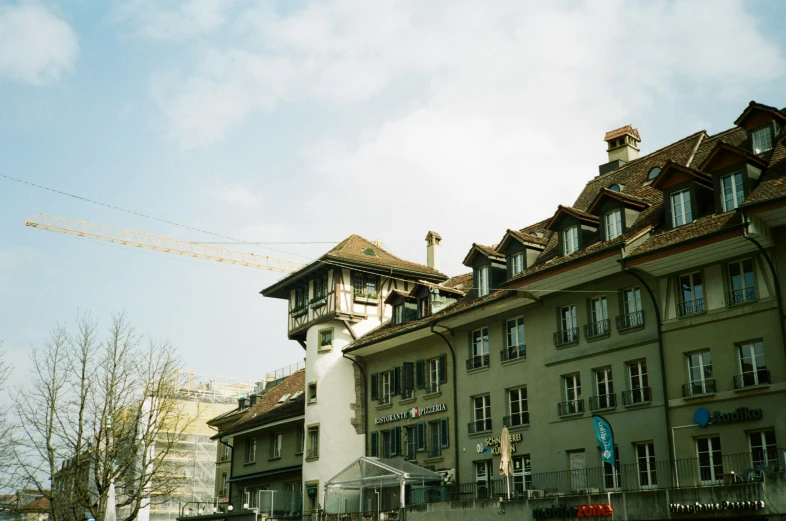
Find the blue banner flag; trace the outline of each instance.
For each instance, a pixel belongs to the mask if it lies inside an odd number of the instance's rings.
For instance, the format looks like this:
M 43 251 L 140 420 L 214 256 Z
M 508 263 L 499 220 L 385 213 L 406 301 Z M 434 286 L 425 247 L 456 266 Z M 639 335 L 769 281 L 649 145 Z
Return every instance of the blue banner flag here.
M 615 466 L 613 431 L 607 420 L 601 416 L 593 415 L 593 423 L 596 436 L 601 452 L 603 462 Z

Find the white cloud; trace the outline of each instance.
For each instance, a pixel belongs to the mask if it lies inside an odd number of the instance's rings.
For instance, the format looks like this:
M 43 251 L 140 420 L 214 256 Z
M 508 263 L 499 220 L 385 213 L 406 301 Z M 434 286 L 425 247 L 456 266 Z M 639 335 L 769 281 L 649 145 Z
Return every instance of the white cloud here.
M 247 208 L 254 207 L 259 204 L 259 197 L 242 185 L 236 184 L 232 184 L 221 189 L 218 195 L 221 200 L 231 205 Z
M 119 0 L 115 3 L 113 16 L 116 21 L 130 28 L 133 35 L 150 39 L 178 41 L 210 33 L 224 25 L 227 21 L 228 12 L 236 0 L 168 0 L 164 2 L 157 0 Z
M 54 13 L 38 3 L 23 3 L 18 5 L 0 5 L 0 78 L 4 77 L 19 82 L 40 85 L 56 81 L 60 75 L 73 69 L 79 50 L 78 38 L 70 25 Z

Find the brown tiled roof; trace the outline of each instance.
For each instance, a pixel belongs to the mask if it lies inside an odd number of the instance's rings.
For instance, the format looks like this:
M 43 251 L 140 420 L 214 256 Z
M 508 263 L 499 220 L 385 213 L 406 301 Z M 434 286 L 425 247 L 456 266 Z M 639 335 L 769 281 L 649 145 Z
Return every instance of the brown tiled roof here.
M 470 262 L 476 251 L 489 258 L 497 260 L 504 261 L 505 257 L 498 252 L 492 247 L 487 246 L 475 243 L 473 243 L 471 248 L 465 257 L 463 263 L 466 267 Z
M 534 244 L 543 246 L 546 245 L 548 241 L 545 237 L 541 237 L 528 233 L 510 229 L 505 232 L 508 234 L 522 242 L 528 242 Z
M 641 140 L 638 130 L 631 127 L 631 125 L 627 125 L 611 131 L 610 131 L 605 134 L 604 141 L 608 141 L 625 135 L 629 135 L 633 137 L 638 141 L 642 141 Z
M 392 289 L 387 296 L 384 301 L 387 305 L 391 299 L 397 296 L 404 297 L 402 298 L 408 299 L 412 298 L 411 291 L 405 291 L 397 289 Z
M 628 206 L 631 206 L 635 208 L 644 208 L 650 205 L 648 202 L 641 198 L 624 193 L 611 190 L 607 188 L 602 188 L 596 197 L 590 205 L 588 209 L 590 213 L 594 214 L 597 207 L 603 199 L 607 197 L 619 201 Z
M 325 254 L 323 258 L 338 260 L 344 260 L 376 265 L 386 268 L 392 267 L 423 274 L 446 277 L 439 271 L 425 265 L 404 260 L 375 245 L 361 236 L 353 234 Z M 370 251 L 374 253 L 369 255 Z
M 271 388 L 258 397 L 256 403 L 245 411 L 241 417 L 227 429 L 222 432 L 221 436 L 245 430 L 276 421 L 302 415 L 305 410 L 305 369 L 300 369 Z M 283 404 L 278 404 L 278 400 L 286 394 L 291 395 Z M 291 396 L 301 390 L 301 395 L 293 400 Z
M 557 210 L 549 222 L 547 228 L 554 231 L 554 227 L 562 214 L 569 215 L 583 221 L 598 224 L 599 220 L 598 216 L 589 213 L 579 209 L 561 205 L 559 205 Z
M 786 114 L 783 110 L 779 110 L 778 108 L 758 103 L 754 101 L 751 101 L 748 106 L 734 122 L 735 125 L 739 125 L 746 119 L 749 114 L 755 110 L 761 110 L 772 113 L 776 118 L 786 122 Z
M 786 140 L 782 140 L 775 146 L 770 159 L 769 168 L 762 174 L 758 185 L 740 206 L 743 209 L 769 201 L 786 197 Z M 786 131 L 781 131 L 786 137 Z
M 710 234 L 729 228 L 741 222 L 739 214 L 733 211 L 720 214 L 714 214 L 701 217 L 689 224 L 656 233 L 641 245 L 633 251 L 629 258 L 654 251 L 662 248 Z

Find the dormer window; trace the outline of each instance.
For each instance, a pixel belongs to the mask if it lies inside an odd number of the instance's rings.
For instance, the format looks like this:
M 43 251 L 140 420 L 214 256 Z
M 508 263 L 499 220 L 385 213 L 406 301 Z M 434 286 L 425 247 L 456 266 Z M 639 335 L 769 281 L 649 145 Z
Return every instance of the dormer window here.
M 606 213 L 604 217 L 605 225 L 605 236 L 606 240 L 611 240 L 622 235 L 622 217 L 620 208 Z
M 562 231 L 563 249 L 563 253 L 565 256 L 569 255 L 578 250 L 579 245 L 578 234 L 578 226 L 572 226 L 563 230 Z
M 689 189 L 685 189 L 671 194 L 672 226 L 677 227 L 693 222 L 692 210 Z
M 736 209 L 744 199 L 743 175 L 741 171 L 721 178 L 720 181 L 722 191 L 721 198 L 724 213 Z
M 768 125 L 752 131 L 751 130 L 752 149 L 753 153 L 758 155 L 773 149 L 772 138 L 772 126 Z
M 509 257 L 510 268 L 511 272 L 511 277 L 523 271 L 525 267 L 525 252 L 520 252 L 514 254 Z
M 394 323 L 397 325 L 404 323 L 404 304 L 402 303 L 394 306 Z
M 476 286 L 477 296 L 481 297 L 489 294 L 490 289 L 489 282 L 489 266 L 483 266 L 476 269 Z
M 418 299 L 418 317 L 423 318 L 429 316 L 429 300 L 428 296 Z

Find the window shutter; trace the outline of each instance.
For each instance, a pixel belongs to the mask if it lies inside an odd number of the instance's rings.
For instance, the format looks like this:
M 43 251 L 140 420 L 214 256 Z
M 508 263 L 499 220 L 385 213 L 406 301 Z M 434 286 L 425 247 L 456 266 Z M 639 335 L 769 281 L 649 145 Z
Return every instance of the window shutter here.
M 439 364 L 438 368 L 439 372 L 439 383 L 447 383 L 447 356 L 444 354 L 439 357 Z
M 400 393 L 401 389 L 401 366 L 395 366 L 392 372 L 391 394 L 396 395 Z
M 370 434 L 370 457 L 378 457 L 378 432 L 375 431 Z
M 414 364 L 411 362 L 403 362 L 402 386 L 402 390 L 405 392 L 414 390 Z
M 425 422 L 419 422 L 415 425 L 416 429 L 417 451 L 422 452 L 420 451 L 425 451 Z
M 421 389 L 426 388 L 425 371 L 425 360 L 418 360 L 416 363 L 416 388 Z
M 446 449 L 449 445 L 449 439 L 448 418 L 443 416 L 440 421 L 440 431 L 441 447 Z
M 378 400 L 378 373 L 372 373 L 370 380 L 370 392 L 372 400 Z

